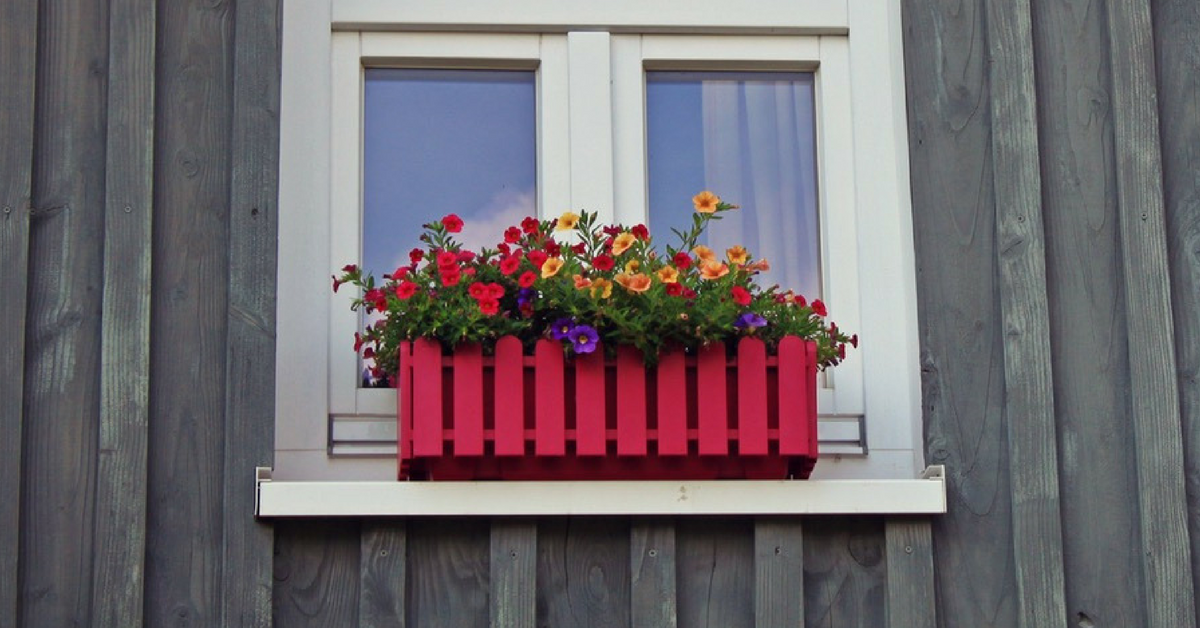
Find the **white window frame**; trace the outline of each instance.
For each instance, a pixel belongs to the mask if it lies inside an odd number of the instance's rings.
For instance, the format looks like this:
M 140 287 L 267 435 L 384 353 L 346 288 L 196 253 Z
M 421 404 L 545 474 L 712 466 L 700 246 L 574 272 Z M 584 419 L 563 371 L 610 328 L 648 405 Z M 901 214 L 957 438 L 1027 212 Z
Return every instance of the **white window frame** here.
M 645 75 L 646 70 L 794 70 L 815 71 L 823 286 L 833 317 L 845 329 L 858 330 L 864 346 L 825 378 L 819 394 L 823 441 L 841 431 L 848 442 L 860 439 L 864 415 L 868 454 L 824 442 L 815 478 L 911 478 L 922 468 L 914 263 L 908 193 L 907 150 L 898 6 L 887 0 L 770 0 L 747 7 L 705 0 L 675 10 L 647 0 L 599 3 L 523 0 L 505 6 L 502 25 L 485 22 L 496 9 L 478 2 L 397 4 L 380 0 L 314 0 L 284 3 L 275 477 L 279 479 L 387 479 L 395 475 L 394 445 L 358 448 L 359 457 L 330 456 L 335 431 L 375 443 L 394 435 L 395 391 L 355 388 L 359 363 L 347 345 L 359 319 L 348 310 L 349 294 L 331 295 L 329 277 L 335 268 L 359 258 L 361 234 L 362 81 L 364 67 L 437 67 L 537 69 L 538 208 L 547 217 L 567 208 L 596 210 L 603 221 L 646 222 Z

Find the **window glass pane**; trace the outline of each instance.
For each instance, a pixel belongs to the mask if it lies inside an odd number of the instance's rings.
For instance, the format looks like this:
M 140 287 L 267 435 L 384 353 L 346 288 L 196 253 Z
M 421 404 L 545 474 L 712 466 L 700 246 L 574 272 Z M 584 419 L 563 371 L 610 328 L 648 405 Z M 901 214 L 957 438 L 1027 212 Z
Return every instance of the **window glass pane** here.
M 536 137 L 535 72 L 529 71 L 423 69 L 366 69 L 364 96 L 362 266 L 377 277 L 409 262 L 408 251 L 417 246 L 422 224 L 455 212 L 467 224 L 458 238 L 469 249 L 495 244 L 502 229 L 529 215 L 536 216 Z
M 812 298 L 820 295 L 820 266 L 813 73 L 758 72 L 648 72 L 647 77 L 647 135 L 650 228 L 660 242 L 674 237 L 669 229 L 689 227 L 693 210 L 689 198 L 705 188 L 742 207 L 710 225 L 706 244 L 718 252 L 740 243 L 756 258 L 766 258 L 772 269 L 758 278 L 763 286 L 778 284 Z

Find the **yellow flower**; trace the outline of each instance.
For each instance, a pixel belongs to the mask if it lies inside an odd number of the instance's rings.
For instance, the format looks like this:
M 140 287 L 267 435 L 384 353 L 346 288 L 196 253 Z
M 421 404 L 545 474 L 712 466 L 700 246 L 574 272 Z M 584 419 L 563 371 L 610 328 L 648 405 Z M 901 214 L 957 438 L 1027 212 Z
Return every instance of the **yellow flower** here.
M 651 278 L 647 275 L 640 273 L 631 274 L 621 273 L 614 277 L 614 281 L 631 292 L 638 293 L 642 293 L 648 290 L 651 285 Z
M 633 273 L 637 272 L 640 267 L 640 262 L 637 260 L 631 260 L 625 264 L 624 269 L 626 273 Z
M 575 229 L 580 217 L 580 216 L 570 211 L 566 211 L 558 218 L 555 230 L 558 231 L 567 231 Z
M 706 260 L 701 262 L 700 267 L 700 275 L 702 279 L 710 280 L 714 280 L 724 276 L 729 272 L 728 266 L 724 263 L 713 260 Z
M 573 278 L 575 287 L 580 290 L 585 289 L 592 285 L 592 282 L 582 274 L 577 274 L 573 276 Z
M 557 274 L 562 267 L 564 263 L 560 258 L 548 258 L 543 264 L 541 268 L 541 278 L 548 278 Z
M 656 271 L 656 273 L 662 283 L 666 284 L 677 283 L 678 279 L 678 271 L 674 268 L 670 266 L 665 266 Z
M 703 191 L 693 197 L 693 203 L 696 211 L 702 213 L 714 213 L 721 201 L 720 198 L 708 191 Z
M 704 261 L 716 261 L 716 255 L 709 247 L 702 245 L 697 245 L 691 252 L 696 255 L 699 260 Z
M 739 245 L 729 248 L 726 252 L 729 262 L 737 266 L 745 264 L 749 256 L 745 248 Z
M 603 278 L 598 278 L 591 281 L 591 297 L 608 298 L 611 296 L 613 282 Z
M 636 237 L 631 233 L 627 231 L 616 236 L 613 241 L 611 249 L 614 256 L 618 256 L 630 248 L 636 241 Z

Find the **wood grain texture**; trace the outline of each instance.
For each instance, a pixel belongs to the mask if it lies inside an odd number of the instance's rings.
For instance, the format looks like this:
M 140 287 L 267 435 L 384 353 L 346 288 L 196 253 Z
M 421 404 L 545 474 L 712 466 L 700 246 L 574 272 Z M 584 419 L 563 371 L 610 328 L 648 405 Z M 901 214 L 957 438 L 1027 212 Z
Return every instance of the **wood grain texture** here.
M 1152 4 L 1160 124 L 1167 244 L 1170 267 L 1176 355 L 1185 460 L 1185 470 L 1192 563 L 1193 586 L 1200 585 L 1200 498 L 1200 179 L 1196 175 L 1200 168 L 1200 87 L 1200 4 L 1186 0 L 1158 0 Z
M 29 224 L 33 154 L 37 26 L 37 2 L 33 0 L 0 3 L 0 57 L 6 61 L 0 65 L 0 110 L 5 112 L 0 118 L 0 268 L 6 269 L 0 275 L 0 343 L 4 355 L 0 362 L 0 474 L 0 628 L 15 628 L 18 624 L 18 559 L 20 543 L 22 466 L 22 430 L 25 350 Z
M 106 3 L 66 0 L 40 3 L 37 24 L 37 55 L 36 106 L 29 242 L 25 355 L 22 400 L 24 411 L 20 563 L 20 621 L 25 626 L 91 625 L 93 532 L 100 395 L 100 350 L 104 243 L 106 96 L 109 22 Z
M 191 0 L 158 4 L 158 10 L 153 255 L 150 409 L 145 610 L 146 625 L 216 625 L 223 622 L 226 443 L 229 297 L 230 187 L 233 16 L 231 3 Z M 251 475 L 228 478 L 228 482 L 244 482 L 246 499 L 250 499 Z M 257 392 L 270 397 L 270 388 Z
M 359 599 L 359 628 L 406 628 L 407 555 L 407 544 L 406 523 L 402 520 L 363 521 L 361 536 Z
M 722 628 L 754 627 L 754 535 L 752 522 L 746 519 L 708 519 L 681 519 L 676 527 L 678 625 L 689 627 Z
M 935 593 L 932 534 L 930 520 L 921 518 L 889 517 L 885 522 L 885 532 L 887 575 L 887 625 L 891 628 L 937 628 Z
M 1067 615 L 1075 622 L 1087 620 L 1099 625 L 1146 626 L 1142 574 L 1131 566 L 1140 563 L 1138 513 L 1130 497 L 1138 493 L 1132 427 L 1129 420 L 1129 374 L 1113 151 L 1110 71 L 1104 13 L 1097 5 L 1055 1 L 1033 3 L 1033 27 L 1041 162 L 1043 213 L 1046 235 L 1047 289 L 1049 299 L 1061 490 L 1063 539 Z
M 804 595 L 803 572 L 804 548 L 804 529 L 800 519 L 759 518 L 754 522 L 755 606 L 755 628 L 788 628 L 804 625 Z
M 492 628 L 533 628 L 536 624 L 537 615 L 536 600 L 537 578 L 537 525 L 535 521 L 522 519 L 508 520 L 492 520 L 490 539 L 490 619 Z
M 279 123 L 280 14 L 278 0 L 235 3 L 233 51 L 234 58 L 229 208 L 229 273 L 225 369 L 227 374 L 225 406 L 222 573 L 222 626 L 267 627 L 271 625 L 271 604 L 273 527 L 253 520 L 254 486 L 249 480 L 258 466 L 271 466 L 274 446 L 275 314 Z
M 1161 153 L 1154 62 L 1154 37 L 1148 0 L 1109 4 L 1108 29 L 1113 89 L 1114 144 L 1128 325 L 1131 407 L 1135 438 L 1143 562 L 1149 625 L 1194 626 L 1196 622 L 1190 547 L 1188 535 L 1179 395 L 1175 356 L 1165 225 Z
M 946 465 L 948 513 L 934 521 L 939 616 L 967 625 L 1017 626 L 1007 439 L 1005 427 L 1003 350 L 998 281 L 990 122 L 990 95 L 983 5 L 978 0 L 949 5 L 907 0 L 902 7 L 914 234 L 921 351 L 923 414 L 927 463 Z
M 156 15 L 154 0 L 115 0 L 109 4 L 105 226 L 103 234 L 103 298 L 101 328 L 101 381 L 99 455 L 96 483 L 95 556 L 92 562 L 93 580 L 92 621 L 101 625 L 141 627 L 144 578 L 147 441 L 149 410 L 149 377 L 150 301 L 153 195 L 154 72 Z
M 675 628 L 678 624 L 676 581 L 677 554 L 674 524 L 670 520 L 647 519 L 636 519 L 630 527 L 631 617 L 632 625 L 641 628 Z
M 1012 503 L 1012 534 L 1017 588 L 1019 625 L 1028 628 L 1060 624 L 1066 619 L 1056 435 L 1045 261 L 1033 48 L 1029 0 L 987 3 L 987 32 L 990 66 L 993 173 L 996 214 L 996 232 L 1004 351 L 1006 421 Z
M 537 580 L 538 626 L 587 626 L 597 628 L 622 628 L 630 626 L 630 539 L 628 522 L 622 520 L 595 518 L 558 518 L 539 521 Z
M 273 624 L 282 628 L 320 628 L 357 625 L 360 599 L 360 524 L 356 521 L 280 521 L 275 526 L 273 609 Z M 169 625 L 191 625 L 186 617 L 180 616 Z
M 411 520 L 408 529 L 408 554 L 407 625 L 436 628 L 469 628 L 473 626 L 483 628 L 489 626 L 489 559 L 490 555 L 488 521 L 481 519 L 446 520 Z
M 885 543 L 882 521 L 874 518 L 808 518 L 804 525 L 803 575 L 805 628 L 877 627 L 886 625 L 886 576 Z

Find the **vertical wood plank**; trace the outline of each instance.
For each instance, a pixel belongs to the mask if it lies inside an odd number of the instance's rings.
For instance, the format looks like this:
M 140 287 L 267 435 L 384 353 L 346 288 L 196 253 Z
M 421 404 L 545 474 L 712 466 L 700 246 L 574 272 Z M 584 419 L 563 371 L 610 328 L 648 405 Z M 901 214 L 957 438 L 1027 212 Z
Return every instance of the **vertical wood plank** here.
M 1195 175 L 1200 169 L 1200 117 L 1200 43 L 1195 36 L 1200 30 L 1200 4 L 1186 0 L 1158 0 L 1152 5 L 1160 122 L 1160 128 L 1170 130 L 1162 135 L 1164 202 L 1171 285 L 1180 406 L 1182 418 L 1192 562 L 1193 587 L 1200 586 L 1200 498 L 1200 344 L 1200 180 Z
M 280 0 L 264 0 L 234 4 L 232 129 L 230 165 L 229 270 L 226 360 L 227 375 L 224 474 L 224 528 L 222 566 L 222 626 L 269 627 L 271 620 L 273 526 L 253 520 L 254 486 L 245 479 L 253 476 L 256 466 L 271 466 L 274 446 L 276 267 L 278 200 L 280 80 Z
M 676 554 L 675 527 L 671 521 L 640 519 L 631 523 L 630 540 L 631 582 L 631 624 L 640 628 L 673 628 L 677 627 Z
M 441 456 L 443 451 L 443 439 L 442 354 L 441 345 L 436 341 L 422 338 L 413 341 L 413 456 Z
M 214 625 L 224 622 L 224 538 L 228 522 L 226 474 L 229 420 L 271 420 L 227 416 L 231 377 L 226 367 L 229 361 L 231 185 L 234 15 L 231 6 L 189 1 L 158 3 L 154 191 L 150 413 L 146 553 L 145 624 L 151 626 L 179 624 Z M 229 476 L 228 482 L 241 482 L 243 499 L 252 500 L 252 470 L 239 477 Z M 251 393 L 272 397 L 269 383 L 265 389 Z M 243 525 L 254 525 L 247 510 Z
M 758 518 L 754 523 L 755 567 L 755 627 L 760 628 L 786 628 L 802 626 L 804 621 L 803 570 L 804 548 L 803 525 L 799 519 Z
M 93 589 L 104 593 L 92 596 L 92 621 L 103 625 L 142 626 L 146 509 L 146 479 L 150 365 L 149 358 L 151 258 L 153 190 L 154 73 L 156 13 L 154 0 L 116 0 L 110 2 L 108 64 L 103 289 L 101 321 L 100 426 L 95 510 L 103 515 L 95 518 L 96 555 L 92 562 Z M 269 595 L 269 576 L 265 592 Z
M 453 398 L 454 402 L 454 454 L 460 456 L 482 456 L 484 451 L 483 427 L 483 385 L 482 348 L 478 343 L 456 347 L 453 358 L 454 378 Z
M 597 628 L 624 628 L 630 626 L 630 539 L 628 522 L 624 520 L 599 518 L 556 518 L 539 522 L 537 581 L 538 625 L 543 626 L 589 626 Z
M 689 396 L 686 390 L 686 359 L 682 350 L 668 351 L 661 355 L 657 368 L 657 423 L 658 431 L 657 446 L 659 455 L 686 455 L 688 451 L 687 420 L 689 411 Z
M 497 342 L 495 353 L 495 448 L 497 456 L 522 455 L 525 450 L 524 422 L 525 418 L 525 400 L 523 350 L 520 340 L 512 336 L 505 336 Z
M 881 520 L 864 517 L 841 518 L 810 518 L 805 521 L 804 530 L 803 584 L 804 590 L 804 626 L 808 628 L 875 628 L 887 625 L 885 543 Z
M 1109 4 L 1108 27 L 1111 60 L 1117 187 L 1125 281 L 1132 421 L 1135 436 L 1144 578 L 1150 625 L 1196 626 L 1190 545 L 1188 536 L 1179 397 L 1165 226 L 1161 153 L 1154 67 L 1154 37 L 1148 0 Z
M 575 385 L 576 447 L 577 456 L 605 455 L 607 447 L 606 424 L 607 410 L 605 362 L 603 347 L 598 345 L 594 352 L 576 357 L 575 362 L 576 386 Z
M 1019 624 L 1027 628 L 1064 623 L 1066 616 L 1056 438 L 1043 227 L 1031 17 L 1028 0 L 1013 2 L 987 2 L 987 37 L 993 61 L 990 65 L 993 167 L 1002 319 L 1005 330 L 1004 339 L 1005 394 L 1012 501 L 1013 551 L 1016 566 Z
M 0 111 L 6 112 L 0 118 L 0 269 L 0 332 L 0 346 L 4 347 L 5 357 L 0 362 L 0 434 L 5 435 L 0 441 L 0 627 L 10 628 L 18 625 L 18 560 L 20 544 L 24 381 L 29 225 L 33 155 L 35 74 L 37 38 L 37 1 L 21 0 L 0 3 L 0 58 L 6 60 L 0 66 Z
M 406 628 L 405 610 L 407 547 L 406 525 L 403 520 L 390 521 L 367 521 L 362 523 L 360 564 L 358 614 L 360 628 Z
M 1100 6 L 1058 1 L 1032 3 L 1041 173 L 1056 423 L 1058 428 L 1061 510 L 1063 541 L 1066 607 L 1073 622 L 1091 621 L 1097 625 L 1147 626 L 1141 574 L 1128 568 L 1141 560 L 1138 513 L 1128 496 L 1137 495 L 1135 455 L 1132 426 L 1129 420 L 1129 378 L 1112 131 L 1111 90 L 1105 12 Z
M 645 455 L 647 451 L 646 380 L 642 353 L 631 346 L 619 346 L 617 352 L 617 455 Z
M 679 519 L 676 529 L 678 625 L 686 627 L 699 626 L 720 626 L 724 628 L 748 628 L 754 626 L 754 544 L 752 523 L 748 520 L 715 518 L 699 519 Z
M 738 388 L 738 431 L 739 455 L 766 455 L 768 451 L 767 430 L 767 398 L 766 353 L 765 345 L 760 339 L 747 337 L 740 340 L 738 346 L 737 384 Z
M 936 618 L 932 537 L 930 522 L 925 519 L 890 517 L 885 522 L 887 581 L 887 616 L 889 628 L 937 628 Z
M 293 520 L 276 522 L 275 527 L 274 585 L 272 599 L 274 625 L 289 628 L 323 628 L 335 626 L 357 626 L 359 621 L 360 587 L 360 524 L 356 521 L 312 521 Z M 181 605 L 175 609 L 179 620 L 173 625 L 186 625 L 190 612 L 187 606 Z
M 67 0 L 39 3 L 37 20 L 14 25 L 18 28 L 37 28 L 37 78 L 32 87 L 36 104 L 28 250 L 23 387 L 22 472 L 18 589 L 21 593 L 18 615 L 23 626 L 91 625 L 95 505 L 101 373 L 101 327 L 104 241 L 106 99 L 109 18 L 107 3 Z M 29 98 L 27 93 L 4 97 L 21 111 L 19 98 Z M 22 219 L 22 207 L 17 205 L 15 220 Z M 29 50 L 12 58 L 19 61 Z
M 728 454 L 725 348 L 720 342 L 701 347 L 697 357 L 697 388 L 698 438 L 698 450 L 700 455 L 724 455 Z
M 536 624 L 537 523 L 531 520 L 493 520 L 491 527 L 490 552 L 490 575 L 491 579 L 490 614 L 492 628 L 533 628 Z
M 565 412 L 563 351 L 560 344 L 544 339 L 538 342 L 535 349 L 536 369 L 536 409 L 535 422 L 536 430 L 535 451 L 538 456 L 561 456 L 565 454 Z
M 410 521 L 408 527 L 409 544 L 407 625 L 425 628 L 486 628 L 489 624 L 490 554 L 487 521 L 480 519 L 427 519 Z
M 813 453 L 808 450 L 810 434 L 808 422 L 801 418 L 806 416 L 808 410 L 805 400 L 809 385 L 805 382 L 808 375 L 804 367 L 807 359 L 804 341 L 794 336 L 788 336 L 781 340 L 777 348 L 778 372 L 779 446 L 781 455 L 796 455 Z

